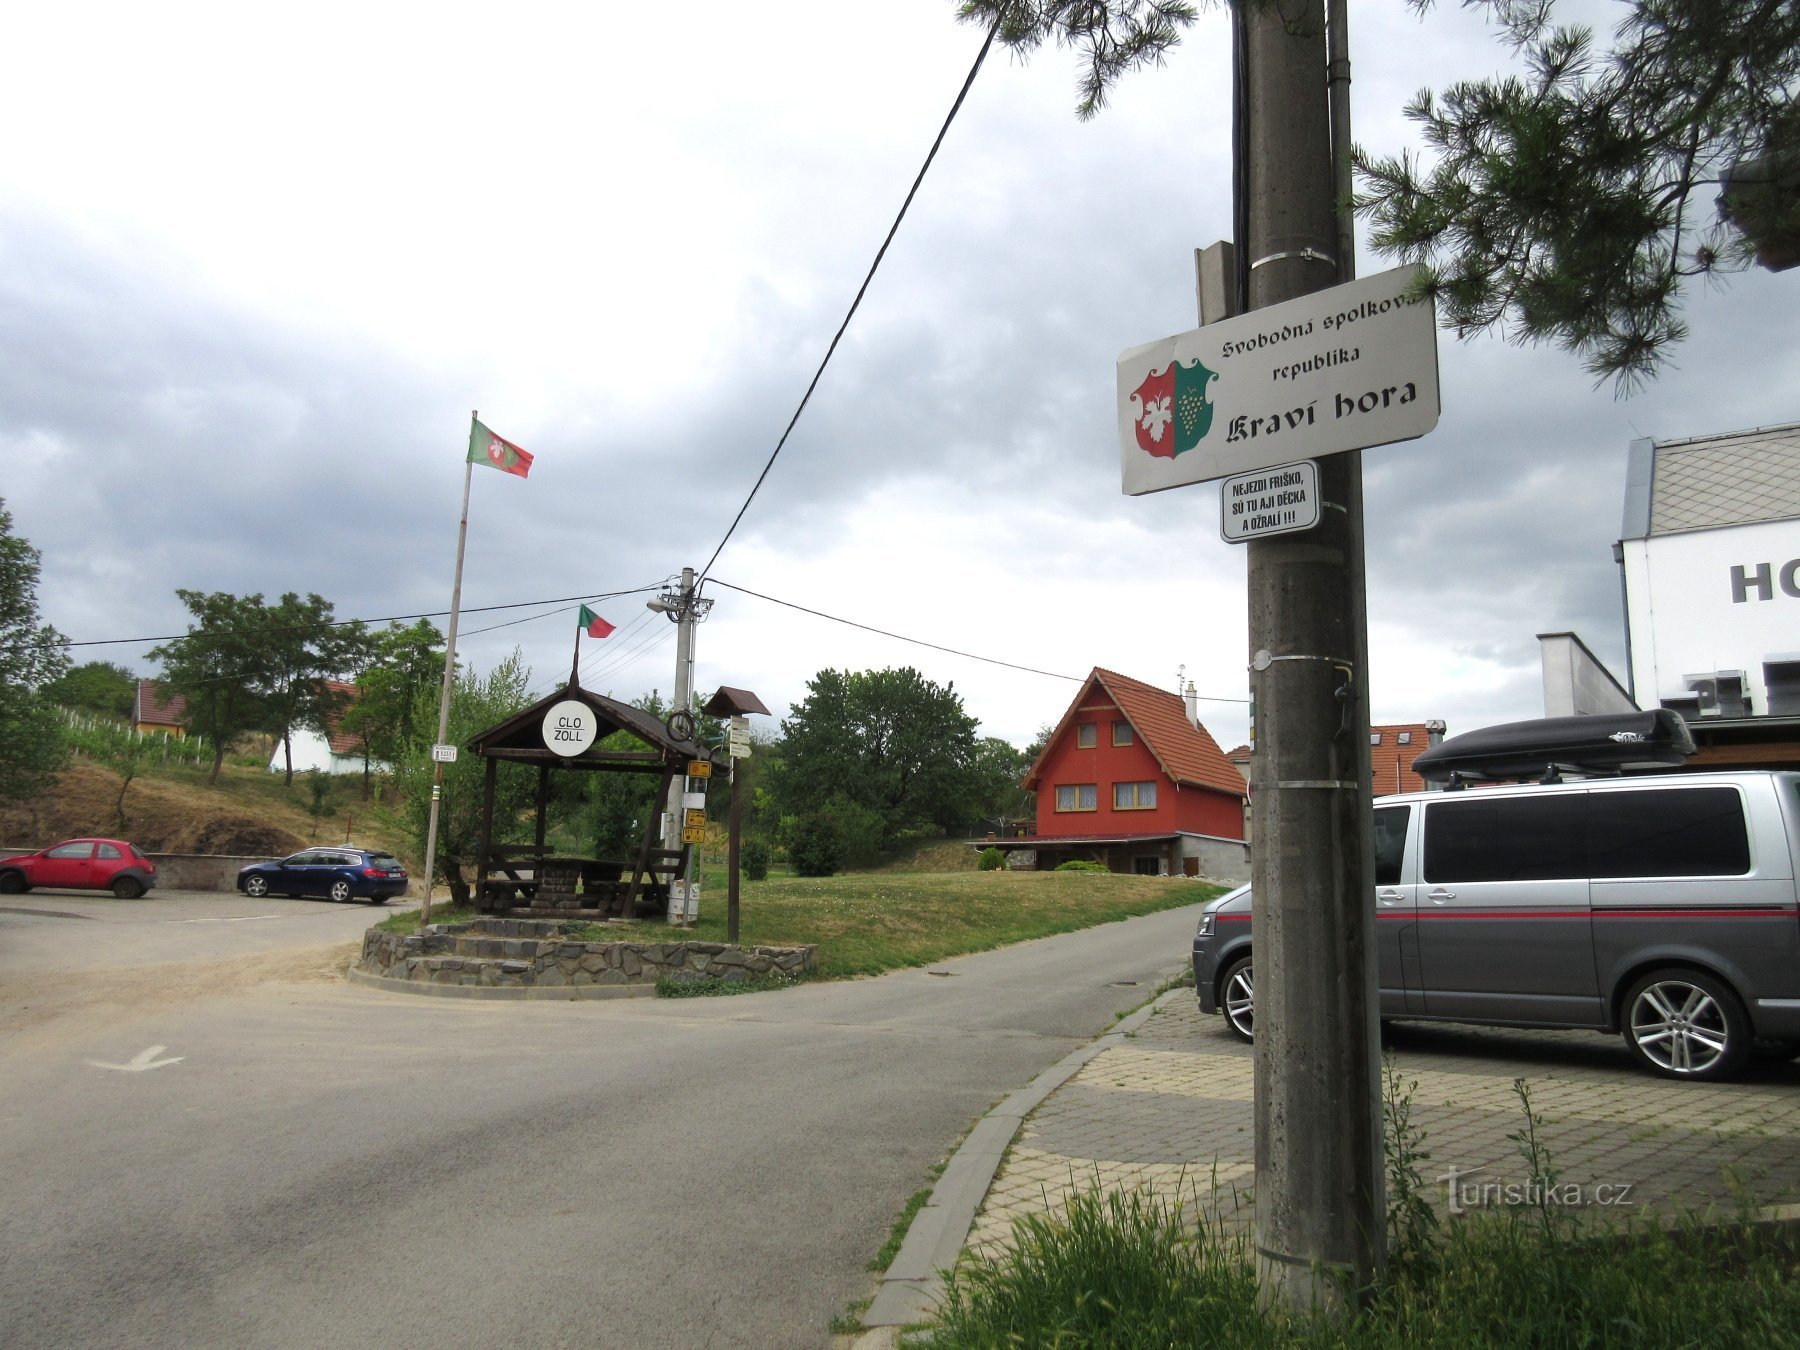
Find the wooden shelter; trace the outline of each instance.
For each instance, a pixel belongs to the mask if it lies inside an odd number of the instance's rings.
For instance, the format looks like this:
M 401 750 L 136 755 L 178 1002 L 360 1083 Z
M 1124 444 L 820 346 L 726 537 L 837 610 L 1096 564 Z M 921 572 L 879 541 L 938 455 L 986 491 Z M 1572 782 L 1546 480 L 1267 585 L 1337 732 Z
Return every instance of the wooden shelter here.
M 546 814 L 553 771 L 618 772 L 654 775 L 659 783 L 656 801 L 666 801 L 671 785 L 699 762 L 726 768 L 723 750 L 711 751 L 692 737 L 691 719 L 679 714 L 668 719 L 683 736 L 673 734 L 670 725 L 631 705 L 585 690 L 573 682 L 470 740 L 469 749 L 486 761 L 474 892 L 477 906 L 485 912 L 525 916 L 633 915 L 640 903 L 666 905 L 670 881 L 685 874 L 689 848 L 663 849 L 658 810 L 648 813 L 643 835 L 630 858 L 603 859 L 553 856 L 546 842 Z M 530 843 L 496 839 L 494 809 L 499 765 L 502 759 L 537 766 L 535 825 Z M 603 749 L 601 743 L 620 730 L 642 743 L 643 749 Z

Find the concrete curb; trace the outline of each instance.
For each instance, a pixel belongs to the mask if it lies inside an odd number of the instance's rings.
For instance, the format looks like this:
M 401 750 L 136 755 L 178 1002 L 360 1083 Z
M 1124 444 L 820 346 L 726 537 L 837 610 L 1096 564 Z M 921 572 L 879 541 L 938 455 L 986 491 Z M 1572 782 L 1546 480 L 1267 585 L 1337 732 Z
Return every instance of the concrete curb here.
M 617 985 L 573 985 L 541 987 L 444 985 L 387 979 L 352 966 L 345 971 L 351 983 L 395 993 L 447 998 L 504 1001 L 544 1000 L 575 1001 L 656 996 L 655 984 Z
M 1093 1058 L 1121 1043 L 1151 1017 L 1161 1005 L 1179 997 L 1193 997 L 1190 989 L 1177 988 L 1160 995 L 1087 1045 L 1076 1050 L 991 1109 L 964 1140 L 946 1166 L 926 1204 L 918 1211 L 893 1262 L 882 1277 L 875 1297 L 863 1317 L 864 1331 L 853 1344 L 863 1350 L 895 1345 L 897 1329 L 929 1319 L 943 1295 L 942 1272 L 952 1267 L 963 1249 L 978 1210 L 1022 1121 Z

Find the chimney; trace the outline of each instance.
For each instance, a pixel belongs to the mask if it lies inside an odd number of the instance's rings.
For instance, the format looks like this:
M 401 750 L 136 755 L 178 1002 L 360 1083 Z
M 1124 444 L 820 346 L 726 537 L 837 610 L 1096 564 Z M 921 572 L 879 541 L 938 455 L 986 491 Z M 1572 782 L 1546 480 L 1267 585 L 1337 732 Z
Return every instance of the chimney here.
M 1199 729 L 1197 689 L 1193 681 L 1189 680 L 1186 684 L 1183 695 L 1187 720 L 1195 729 Z

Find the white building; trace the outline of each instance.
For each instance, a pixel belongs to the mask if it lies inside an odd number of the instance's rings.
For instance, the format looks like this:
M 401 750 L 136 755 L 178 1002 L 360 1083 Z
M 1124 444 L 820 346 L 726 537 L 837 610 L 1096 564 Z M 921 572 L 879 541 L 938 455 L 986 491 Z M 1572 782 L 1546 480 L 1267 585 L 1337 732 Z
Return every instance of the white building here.
M 1676 708 L 1691 720 L 1800 717 L 1800 423 L 1674 442 L 1636 441 L 1630 449 L 1624 522 L 1615 555 L 1624 571 L 1630 684 L 1640 706 Z

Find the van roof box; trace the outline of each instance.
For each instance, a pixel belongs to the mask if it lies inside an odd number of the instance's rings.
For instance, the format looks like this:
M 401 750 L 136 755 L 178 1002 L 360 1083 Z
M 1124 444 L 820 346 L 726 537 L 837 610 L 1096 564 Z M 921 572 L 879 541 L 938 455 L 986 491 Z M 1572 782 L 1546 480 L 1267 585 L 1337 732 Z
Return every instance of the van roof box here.
M 1542 775 L 1551 779 L 1559 769 L 1580 773 L 1614 773 L 1681 766 L 1696 750 L 1688 727 L 1677 712 L 1661 708 L 1643 712 L 1546 718 L 1495 725 L 1452 737 L 1418 755 L 1411 767 L 1426 780 L 1436 782 L 1452 779 L 1519 779 Z

